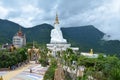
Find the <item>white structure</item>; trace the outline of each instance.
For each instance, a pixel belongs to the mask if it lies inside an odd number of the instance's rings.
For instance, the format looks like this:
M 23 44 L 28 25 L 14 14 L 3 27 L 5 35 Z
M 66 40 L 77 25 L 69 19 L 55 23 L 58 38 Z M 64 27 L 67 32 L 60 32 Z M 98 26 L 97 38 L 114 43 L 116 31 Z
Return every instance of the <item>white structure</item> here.
M 99 54 L 93 54 L 93 49 L 91 49 L 89 53 L 83 52 L 81 52 L 81 55 L 85 56 L 89 58 L 98 58 L 99 56 Z M 102 55 L 105 57 L 106 57 L 106 55 Z
M 22 32 L 20 28 L 19 30 L 15 36 L 13 36 L 13 45 L 17 48 L 21 48 L 21 47 L 26 45 L 26 38 L 24 34 Z
M 70 44 L 68 44 L 66 39 L 63 38 L 62 32 L 60 28 L 59 23 L 58 15 L 56 13 L 56 17 L 54 25 L 54 29 L 52 29 L 51 33 L 51 37 L 50 44 L 47 44 L 47 48 L 51 50 L 52 51 L 52 55 L 56 56 L 55 55 L 57 54 L 54 54 L 58 51 L 62 51 L 68 49 L 66 48 L 70 48 L 76 51 L 77 50 L 79 50 L 79 48 L 73 48 L 69 47 L 72 45 Z
M 89 58 L 98 58 L 99 55 L 97 54 L 93 54 L 89 53 L 81 52 L 81 55 L 85 56 Z
M 56 13 L 56 20 L 55 18 L 54 28 L 51 32 L 51 39 L 50 43 L 67 43 L 66 39 L 64 39 L 61 31 L 59 25 L 58 15 Z

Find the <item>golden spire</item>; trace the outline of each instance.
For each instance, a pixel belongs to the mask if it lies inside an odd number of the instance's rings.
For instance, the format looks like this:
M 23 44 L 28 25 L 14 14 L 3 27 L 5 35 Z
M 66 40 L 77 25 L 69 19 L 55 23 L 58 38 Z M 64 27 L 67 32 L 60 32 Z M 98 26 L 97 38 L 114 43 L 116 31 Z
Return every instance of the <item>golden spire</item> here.
M 21 32 L 21 27 L 19 27 L 19 32 Z
M 33 50 L 35 48 L 34 44 L 34 40 L 33 43 Z
M 55 23 L 53 24 L 59 24 L 58 14 L 56 13 Z
M 93 49 L 90 49 L 90 54 L 93 54 Z
M 17 33 L 18 36 L 22 36 L 23 35 L 21 29 L 21 27 L 19 27 L 19 31 Z

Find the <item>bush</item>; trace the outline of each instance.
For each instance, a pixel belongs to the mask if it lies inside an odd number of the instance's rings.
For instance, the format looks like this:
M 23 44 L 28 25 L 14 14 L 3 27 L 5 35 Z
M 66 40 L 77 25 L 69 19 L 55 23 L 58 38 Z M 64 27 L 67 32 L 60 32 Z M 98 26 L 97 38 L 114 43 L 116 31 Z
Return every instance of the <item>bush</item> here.
M 27 54 L 25 54 L 26 50 L 25 49 L 21 49 L 17 52 L 22 56 L 22 59 L 23 61 L 27 60 Z
M 44 67 L 46 67 L 48 63 L 47 60 L 46 60 L 42 58 L 40 59 L 39 60 L 40 64 Z
M 27 60 L 27 54 L 25 54 L 25 49 L 21 49 L 14 52 L 2 51 L 0 51 L 0 68 L 7 68 L 11 66 L 16 65 L 16 64 L 24 61 Z
M 55 70 L 57 67 L 57 63 L 55 59 L 52 59 L 50 67 L 49 67 L 44 76 L 44 79 L 42 80 L 54 80 L 54 76 Z

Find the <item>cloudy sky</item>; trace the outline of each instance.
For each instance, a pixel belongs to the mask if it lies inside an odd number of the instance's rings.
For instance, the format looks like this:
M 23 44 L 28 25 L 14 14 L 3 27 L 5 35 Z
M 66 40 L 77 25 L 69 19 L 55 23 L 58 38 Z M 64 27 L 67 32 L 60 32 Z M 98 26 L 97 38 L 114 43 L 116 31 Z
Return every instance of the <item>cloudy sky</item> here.
M 0 18 L 3 19 L 8 19 L 8 20 L 16 22 L 25 27 L 31 27 L 39 24 L 46 23 L 53 25 L 56 12 L 58 12 L 59 17 L 60 21 L 62 27 L 81 26 L 88 25 L 94 25 L 94 26 L 108 35 L 112 35 L 111 36 L 109 39 L 115 40 L 116 39 L 120 40 L 120 0 L 0 0 Z M 109 38 L 105 37 L 103 37 L 107 39 Z

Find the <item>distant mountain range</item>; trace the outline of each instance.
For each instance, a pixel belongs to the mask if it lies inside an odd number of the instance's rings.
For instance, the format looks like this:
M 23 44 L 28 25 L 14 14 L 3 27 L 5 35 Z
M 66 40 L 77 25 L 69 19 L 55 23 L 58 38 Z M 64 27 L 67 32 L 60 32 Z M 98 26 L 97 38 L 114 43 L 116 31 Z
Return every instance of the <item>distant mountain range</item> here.
M 117 40 L 107 41 L 102 40 L 102 38 L 105 34 L 102 32 L 98 30 L 98 29 L 91 25 L 87 25 L 89 26 L 77 26 L 79 27 L 72 26 L 74 27 L 61 28 L 61 29 L 63 33 L 64 38 L 67 39 L 68 43 L 71 43 L 73 47 L 74 46 L 79 47 L 80 49 L 80 51 L 89 51 L 92 47 L 96 53 L 97 52 L 98 52 L 110 54 L 119 54 L 120 52 L 120 41 Z M 43 24 L 39 25 L 29 28 L 25 28 L 21 26 L 20 25 L 10 21 L 6 20 L 1 20 L 0 18 L 0 44 L 7 43 L 12 43 L 12 37 L 16 34 L 20 27 L 21 27 L 22 31 L 26 34 L 27 42 L 32 42 L 33 40 L 41 44 L 45 44 L 50 42 L 50 33 L 52 28 L 53 30 L 53 26 L 52 26 L 48 24 Z

